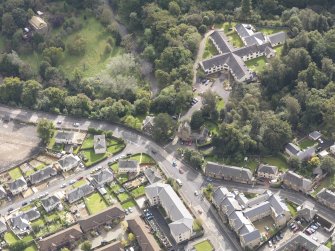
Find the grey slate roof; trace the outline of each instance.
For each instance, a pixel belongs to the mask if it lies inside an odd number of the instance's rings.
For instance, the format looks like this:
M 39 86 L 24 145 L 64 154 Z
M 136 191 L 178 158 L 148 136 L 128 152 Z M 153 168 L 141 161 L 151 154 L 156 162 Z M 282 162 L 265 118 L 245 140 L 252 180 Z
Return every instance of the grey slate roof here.
M 247 218 L 251 219 L 260 214 L 266 211 L 272 210 L 271 209 L 271 204 L 267 201 L 261 203 L 260 204 L 248 209 L 244 210 L 244 214 Z
M 92 179 L 92 184 L 96 187 L 103 185 L 108 182 L 112 181 L 114 178 L 114 176 L 111 170 L 108 169 L 110 168 L 106 168 L 91 176 L 93 180 Z
M 161 180 L 162 178 L 161 176 L 155 168 L 145 168 L 144 173 L 144 174 L 148 180 L 150 184 L 152 184 L 157 182 Z
M 273 175 L 277 174 L 278 170 L 279 169 L 275 166 L 263 164 L 261 164 L 258 169 L 258 172 L 267 173 Z
M 26 186 L 27 184 L 26 180 L 22 177 L 20 177 L 20 178 L 16 180 L 9 183 L 8 184 L 9 190 L 17 190 L 18 188 Z
M 253 27 L 253 26 L 249 24 L 237 24 L 235 27 L 236 30 L 239 36 L 242 38 L 248 37 L 254 34 L 253 29 L 252 31 Z
M 47 212 L 49 207 L 53 207 L 61 202 L 59 198 L 57 196 L 53 195 L 50 196 L 43 199 L 41 199 L 41 203 L 44 208 L 44 210 L 45 208 Z
M 317 212 L 318 211 L 313 208 L 315 207 L 314 204 L 306 200 L 302 205 L 297 208 L 297 209 L 299 216 L 303 217 L 305 220 L 310 221 L 312 220 Z
M 136 160 L 119 160 L 119 168 L 126 168 L 137 169 L 138 163 Z
M 32 184 L 35 184 L 43 181 L 51 177 L 56 175 L 57 173 L 57 171 L 50 165 L 30 175 L 29 178 Z
M 244 239 L 245 243 L 248 243 L 253 241 L 257 239 L 258 240 L 260 240 L 261 236 L 261 235 L 258 229 L 253 229 L 253 230 L 247 233 L 241 235 L 240 238 Z
M 286 38 L 286 33 L 282 31 L 277 33 L 276 33 L 268 36 L 269 39 L 272 45 L 274 44 L 283 43 L 285 42 Z
M 299 147 L 292 143 L 288 143 L 285 148 L 286 148 L 287 152 L 288 151 L 293 155 L 299 155 L 297 154 L 301 151 Z
M 30 224 L 29 223 L 34 220 L 39 218 L 40 217 L 40 213 L 39 212 L 36 208 L 33 208 L 29 210 L 11 218 L 11 221 L 13 228 L 18 230 L 22 231 L 26 230 L 30 228 Z
M 251 221 L 244 216 L 242 212 L 243 211 L 233 211 L 228 217 L 229 221 L 232 223 L 231 225 L 236 233 L 239 233 L 240 229 L 245 225 L 252 225 Z
M 296 247 L 299 246 L 302 248 L 303 248 L 308 251 L 315 251 L 320 245 L 319 243 L 315 241 L 309 236 L 308 236 L 302 232 L 298 232 L 298 234 L 293 235 L 293 237 L 288 240 L 282 245 L 279 247 L 275 249 L 275 251 L 279 251 L 296 250 Z
M 214 31 L 210 36 L 210 37 L 215 43 L 219 48 L 222 54 L 224 53 L 231 52 L 234 48 L 227 42 L 228 40 L 223 31 Z
M 67 154 L 69 155 L 64 155 L 59 161 L 58 159 L 58 163 L 65 169 L 68 169 L 66 168 L 75 164 L 79 161 L 77 157 L 72 154 Z
M 282 215 L 286 213 L 284 212 L 289 212 L 289 210 L 287 206 L 281 199 L 278 195 L 274 194 L 273 194 L 269 197 L 268 201 L 270 202 L 271 206 L 277 215 Z
M 105 135 L 94 135 L 94 148 L 95 150 L 106 149 L 106 142 Z
M 332 204 L 335 208 L 335 193 L 327 189 L 324 188 L 316 195 L 318 199 L 321 199 L 327 201 L 327 202 Z
M 234 212 L 242 210 L 242 209 L 238 202 L 235 198 L 231 197 L 225 197 L 223 201 L 221 203 L 221 208 L 223 208 L 226 214 L 229 215 Z
M 222 202 L 229 192 L 227 188 L 223 187 L 218 187 L 213 193 L 213 194 L 212 198 L 214 203 L 218 206 L 220 206 Z
M 229 176 L 230 177 L 235 177 L 239 179 L 242 179 L 252 181 L 253 179 L 252 172 L 248 169 L 239 167 L 224 165 L 219 164 L 212 162 L 207 162 L 207 164 L 205 170 L 207 174 L 207 172 L 214 173 L 220 175 L 224 175 L 225 177 Z
M 260 45 L 264 43 L 265 43 L 265 38 L 263 34 L 264 33 L 258 32 L 250 36 L 245 38 L 245 41 L 247 45 L 252 45 L 257 44 L 255 45 Z
M 323 135 L 318 131 L 314 131 L 310 133 L 309 136 L 311 138 L 314 140 L 320 139 L 319 138 Z
M 56 135 L 55 136 L 56 139 L 63 140 L 71 141 L 72 140 L 74 136 L 74 132 L 64 131 L 57 131 Z
M 84 185 L 79 187 L 72 190 L 67 194 L 67 198 L 70 203 L 72 203 L 82 198 L 87 195 L 91 194 L 94 190 L 94 187 L 92 185 L 86 184 Z
M 283 181 L 293 185 L 297 186 L 301 189 L 306 191 L 310 190 L 312 185 L 312 181 L 301 176 L 296 173 L 291 171 L 287 171 L 283 176 Z

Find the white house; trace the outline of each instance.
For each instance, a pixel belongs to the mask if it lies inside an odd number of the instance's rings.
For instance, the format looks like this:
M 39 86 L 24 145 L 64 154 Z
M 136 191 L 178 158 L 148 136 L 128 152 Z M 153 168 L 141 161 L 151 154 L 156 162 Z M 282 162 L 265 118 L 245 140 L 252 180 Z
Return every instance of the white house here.
M 193 218 L 192 216 L 176 193 L 175 192 L 170 185 L 161 183 L 155 183 L 150 185 L 145 188 L 146 195 L 151 205 L 161 205 L 164 209 L 171 221 L 172 221 L 169 225 L 170 230 L 171 234 L 177 243 L 190 239 L 193 232 Z
M 105 135 L 94 135 L 94 150 L 95 154 L 102 154 L 106 153 L 107 148 L 106 146 L 106 142 Z

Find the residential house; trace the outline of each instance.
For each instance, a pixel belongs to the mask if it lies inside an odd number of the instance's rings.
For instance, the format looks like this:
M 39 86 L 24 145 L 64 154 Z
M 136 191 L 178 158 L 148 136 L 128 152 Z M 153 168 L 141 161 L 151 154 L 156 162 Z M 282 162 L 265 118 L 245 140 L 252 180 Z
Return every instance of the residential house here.
M 223 201 L 229 193 L 230 193 L 226 187 L 218 187 L 213 193 L 212 199 L 213 203 L 217 209 L 218 208 L 219 208 Z
M 267 178 L 272 180 L 277 178 L 278 172 L 278 168 L 275 166 L 265 164 L 261 164 L 258 168 L 257 171 L 257 175 L 258 177 Z
M 306 200 L 298 207 L 297 206 L 297 211 L 299 216 L 304 218 L 307 222 L 309 222 L 313 219 L 317 212 L 316 208 L 315 210 L 315 205 L 313 203 Z
M 18 235 L 29 234 L 31 230 L 30 222 L 31 222 L 39 218 L 40 218 L 40 214 L 36 207 L 32 208 L 27 211 L 21 213 L 15 216 L 14 216 L 10 219 L 11 227 L 14 233 Z
M 126 217 L 125 216 L 125 212 L 117 206 L 113 206 L 108 208 L 101 212 L 90 216 L 84 219 L 79 220 L 78 222 L 83 232 L 83 233 L 87 233 L 91 231 L 96 230 L 102 226 L 114 223 L 115 221 L 118 222 Z
M 288 143 L 285 148 L 285 152 L 290 156 L 294 156 L 301 160 L 307 159 L 310 158 L 314 155 L 315 155 L 315 146 L 309 147 L 303 150 L 302 150 L 296 145 L 292 143 Z
M 53 165 L 51 165 L 44 167 L 45 168 L 39 170 L 32 174 L 27 178 L 31 183 L 32 184 L 37 184 L 46 180 L 56 175 L 57 175 L 57 171 L 51 166 Z
M 271 215 L 271 205 L 269 201 L 265 201 L 253 207 L 247 209 L 243 211 L 245 217 L 249 219 L 252 222 L 256 221 L 265 217 L 269 215 Z
M 88 195 L 94 192 L 94 188 L 93 186 L 89 184 L 86 184 L 69 191 L 66 197 L 69 203 L 71 203 L 75 202 Z
M 190 125 L 188 121 L 184 121 L 180 123 L 178 128 L 177 135 L 182 141 L 190 141 L 192 140 L 191 133 L 191 129 Z
M 61 205 L 61 201 L 57 196 L 53 195 L 52 195 L 45 198 L 41 199 L 41 203 L 46 212 L 50 212 L 55 209 L 59 206 Z
M 321 203 L 330 208 L 335 210 L 335 193 L 325 188 L 324 188 L 318 193 L 317 193 L 316 197 L 320 203 Z
M 68 131 L 57 131 L 55 137 L 55 142 L 59 144 L 73 144 L 74 138 L 74 132 Z
M 249 169 L 239 167 L 224 165 L 212 162 L 207 162 L 206 166 L 205 167 L 205 172 L 206 176 L 209 176 L 218 179 L 231 180 L 237 182 L 246 183 L 251 184 L 254 180 L 252 173 Z
M 152 184 L 158 182 L 162 180 L 162 177 L 157 169 L 153 167 L 147 167 L 149 168 L 145 168 L 144 173 L 145 176 L 151 185 Z
M 306 193 L 310 191 L 312 188 L 312 181 L 303 177 L 300 175 L 292 171 L 287 171 L 287 172 L 283 174 L 282 178 L 283 182 L 283 184 L 290 188 L 294 190 L 299 191 Z
M 158 251 L 162 250 L 151 233 L 149 229 L 144 222 L 140 217 L 136 217 L 136 218 L 128 220 L 127 221 L 129 230 L 134 234 L 139 245 L 141 249 L 141 250 L 150 251 Z
M 208 128 L 204 126 L 205 127 L 202 127 L 200 134 L 197 139 L 197 143 L 201 145 L 202 144 L 206 143 L 207 140 L 210 134 L 210 132 Z
M 317 141 L 320 137 L 321 139 L 322 134 L 318 131 L 315 131 L 311 132 L 308 136 L 309 138 L 315 141 Z
M 92 179 L 91 184 L 96 188 L 103 187 L 104 185 L 105 184 L 112 181 L 114 178 L 114 176 L 112 172 L 109 168 L 104 168 L 106 169 L 103 169 L 99 172 L 92 175 L 91 174 Z
M 71 249 L 75 247 L 75 243 L 82 238 L 83 234 L 79 224 L 74 225 L 56 233 L 49 236 L 38 241 L 39 250 L 42 251 L 57 251 L 64 247 L 67 247 Z
M 324 250 L 322 251 L 330 250 L 329 248 L 323 249 L 326 247 L 325 246 L 312 239 L 312 236 L 307 236 L 305 233 L 301 232 L 297 232 L 299 233 L 293 235 L 290 239 L 286 241 L 280 246 L 274 249 L 276 251 L 289 251 L 298 250 L 313 251 Z
M 265 35 L 260 32 L 255 32 L 255 28 L 249 24 L 239 24 L 235 26 L 236 32 L 245 45 L 241 48 L 236 48 L 232 46 L 223 31 L 214 31 L 209 37 L 219 54 L 209 59 L 204 60 L 199 64 L 208 75 L 223 70 L 228 70 L 236 80 L 241 82 L 245 81 L 249 81 L 253 79 L 254 75 L 247 67 L 244 62 L 261 56 L 268 58 L 275 56 L 275 51 L 273 47 L 284 43 L 286 39 L 286 35 L 285 32 L 280 32 L 270 35 Z
M 20 177 L 20 178 L 8 183 L 8 185 L 9 191 L 13 194 L 11 195 L 16 195 L 27 190 L 28 188 L 26 180 L 22 177 Z
M 47 31 L 48 27 L 47 23 L 40 17 L 38 16 L 32 16 L 32 17 L 29 21 L 29 23 L 34 29 L 36 31 L 39 33 L 45 33 Z
M 143 122 L 142 124 L 142 128 L 141 128 L 143 132 L 149 135 L 151 135 L 153 131 L 154 125 L 154 117 L 152 116 L 146 116 L 146 117 Z
M 118 165 L 119 163 L 118 172 L 119 173 L 138 173 L 140 170 L 139 163 L 135 160 L 119 160 Z
M 0 234 L 1 234 L 7 231 L 8 230 L 6 222 L 7 221 L 3 218 L 1 218 L 0 221 Z
M 181 200 L 175 192 L 170 185 L 161 183 L 155 183 L 150 185 L 145 188 L 146 195 L 151 205 L 161 205 L 164 209 L 171 221 L 168 225 L 172 236 L 178 244 L 179 243 L 188 240 L 191 236 L 193 232 L 193 218 Z
M 105 135 L 94 135 L 94 150 L 95 154 L 102 154 L 106 153 L 107 148 L 106 143 Z
M 80 159 L 79 157 L 72 154 L 69 154 L 65 155 L 56 163 L 56 167 L 65 172 L 69 171 L 75 168 L 79 165 L 80 161 Z
M 103 246 L 99 248 L 95 249 L 95 251 L 123 251 L 125 250 L 122 246 L 120 241 L 116 241 L 114 242 L 113 242 L 105 246 Z
M 2 185 L 0 185 L 0 199 L 2 199 L 6 197 L 7 195 L 7 193 Z

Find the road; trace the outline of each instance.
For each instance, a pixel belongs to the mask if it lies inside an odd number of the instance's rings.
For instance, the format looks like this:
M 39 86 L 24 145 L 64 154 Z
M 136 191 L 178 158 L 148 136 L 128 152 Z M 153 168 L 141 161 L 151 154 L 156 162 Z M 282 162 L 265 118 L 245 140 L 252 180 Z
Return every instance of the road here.
M 105 122 L 99 122 L 81 118 L 82 119 L 63 116 L 12 108 L 6 106 L 0 105 L 0 117 L 9 114 L 11 118 L 30 123 L 36 123 L 39 118 L 47 118 L 53 121 L 62 121 L 62 127 L 73 128 L 73 123 L 77 121 L 81 125 L 76 129 L 85 130 L 90 127 L 107 130 L 112 130 L 114 136 L 121 137 L 127 141 L 127 146 L 123 152 L 99 164 L 103 165 L 121 155 L 128 153 L 144 152 L 150 154 L 157 162 L 168 177 L 181 180 L 183 184 L 181 191 L 186 203 L 189 205 L 195 215 L 203 219 L 206 235 L 212 242 L 216 250 L 242 250 L 237 241 L 228 229 L 219 221 L 217 221 L 211 206 L 206 200 L 202 200 L 199 196 L 195 196 L 194 192 L 199 191 L 208 184 L 204 176 L 193 169 L 183 164 L 175 157 L 173 152 L 169 152 L 149 139 L 122 127 Z M 314 204 L 320 215 L 334 222 L 335 222 L 335 212 L 303 194 L 289 190 L 275 189 L 269 189 L 274 192 L 278 192 L 282 198 L 287 198 L 295 203 L 300 204 L 306 200 L 310 201 Z M 223 185 L 230 189 L 237 189 L 243 191 L 262 193 L 268 188 L 256 185 L 251 185 L 219 180 L 213 180 L 211 183 L 215 186 Z M 61 180 L 54 183 L 42 193 L 48 192 L 52 193 L 60 190 L 60 185 L 73 179 L 88 175 L 93 167 L 82 171 L 69 177 L 65 180 Z M 9 206 L 0 209 L 0 214 L 5 214 L 9 207 L 19 208 L 22 202 L 38 197 L 41 193 L 37 193 L 31 197 Z M 178 172 L 179 166 L 185 171 L 183 175 Z M 175 159 L 177 167 L 171 165 Z M 152 154 L 151 150 L 155 148 L 156 154 Z M 201 209 L 203 213 L 199 214 L 197 209 Z
M 128 153 L 144 152 L 149 154 L 155 159 L 167 176 L 176 179 L 180 179 L 183 183 L 181 191 L 187 201 L 190 205 L 192 209 L 201 208 L 202 212 L 201 216 L 196 210 L 192 210 L 196 217 L 205 217 L 204 224 L 205 235 L 213 244 L 216 250 L 241 250 L 240 246 L 235 238 L 231 238 L 225 231 L 225 227 L 213 217 L 212 213 L 208 204 L 197 196 L 194 195 L 194 191 L 199 191 L 205 182 L 204 177 L 199 173 L 188 167 L 183 165 L 180 161 L 176 160 L 177 167 L 181 167 L 185 170 L 185 174 L 180 174 L 177 168 L 172 166 L 172 163 L 175 158 L 174 154 L 168 152 L 154 142 L 147 138 L 118 126 L 105 122 L 92 121 L 84 118 L 74 118 L 61 115 L 57 115 L 20 109 L 11 108 L 6 106 L 0 105 L 0 115 L 3 116 L 8 114 L 11 118 L 28 123 L 37 123 L 38 119 L 42 118 L 46 118 L 55 122 L 62 121 L 61 128 L 75 129 L 82 130 L 86 130 L 90 127 L 106 130 L 112 130 L 114 136 L 123 138 L 127 143 L 125 150 L 120 154 L 116 155 L 111 158 L 106 160 L 98 165 L 103 165 L 121 155 Z M 64 183 L 68 183 L 70 180 L 79 178 L 79 177 L 88 175 L 95 166 L 72 175 L 66 179 L 62 179 L 53 183 L 46 189 L 18 202 L 0 209 L 0 214 L 5 214 L 9 208 L 19 208 L 23 202 L 27 202 L 38 197 L 41 194 L 47 192 L 50 194 L 61 190 L 60 186 Z M 75 128 L 73 126 L 74 122 L 80 123 L 79 127 Z M 156 154 L 151 153 L 152 149 L 156 150 Z

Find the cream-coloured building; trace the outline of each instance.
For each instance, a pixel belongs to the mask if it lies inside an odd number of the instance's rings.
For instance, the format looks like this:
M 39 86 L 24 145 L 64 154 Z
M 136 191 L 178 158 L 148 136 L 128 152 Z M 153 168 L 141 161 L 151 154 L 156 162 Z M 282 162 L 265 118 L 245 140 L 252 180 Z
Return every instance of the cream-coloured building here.
M 40 33 L 45 33 L 47 31 L 48 27 L 47 23 L 40 17 L 38 16 L 31 16 L 33 17 L 29 20 L 29 24 L 34 28 L 34 30 Z

